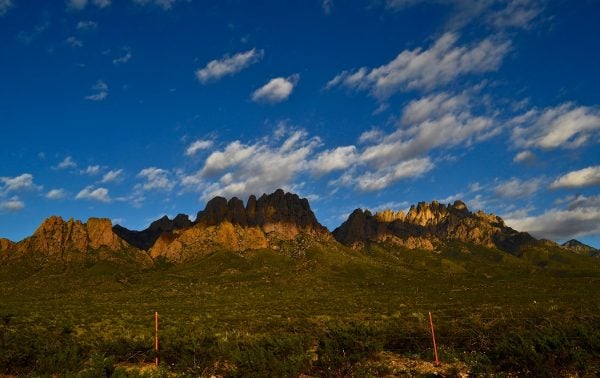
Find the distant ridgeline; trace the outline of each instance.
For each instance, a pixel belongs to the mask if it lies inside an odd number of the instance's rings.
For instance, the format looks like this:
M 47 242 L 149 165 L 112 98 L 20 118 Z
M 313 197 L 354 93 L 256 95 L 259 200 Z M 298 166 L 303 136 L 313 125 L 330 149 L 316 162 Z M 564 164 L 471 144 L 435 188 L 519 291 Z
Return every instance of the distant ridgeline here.
M 290 245 L 307 247 L 313 243 L 341 244 L 354 249 L 362 249 L 373 243 L 400 248 L 436 251 L 451 242 L 465 243 L 498 250 L 518 256 L 525 247 L 558 248 L 582 255 L 599 257 L 598 250 L 572 239 L 561 246 L 549 240 L 537 240 L 527 233 L 517 231 L 507 226 L 500 217 L 480 211 L 470 212 L 461 200 L 445 206 L 435 201 L 411 206 L 409 212 L 387 210 L 373 214 L 368 210 L 356 209 L 345 222 L 331 233 L 319 223 L 311 209 L 308 200 L 280 189 L 270 194 L 264 194 L 258 199 L 252 194 L 245 205 L 239 198 L 215 197 L 207 203 L 205 209 L 198 213 L 195 221 L 191 221 L 187 215 L 180 214 L 171 220 L 166 216 L 152 223 L 147 229 L 140 231 L 129 230 L 119 225 L 113 227 L 109 219 L 90 218 L 86 223 L 71 219 L 67 221 L 55 216 L 46 219 L 32 235 L 17 243 L 0 238 L 0 262 L 8 263 L 25 259 L 40 262 L 82 262 L 101 259 L 134 261 L 144 265 L 151 265 L 153 260 L 159 258 L 174 262 L 188 261 L 215 251 L 224 250 L 239 252 L 267 248 L 284 251 Z M 294 253 L 302 254 L 302 248 L 296 248 Z

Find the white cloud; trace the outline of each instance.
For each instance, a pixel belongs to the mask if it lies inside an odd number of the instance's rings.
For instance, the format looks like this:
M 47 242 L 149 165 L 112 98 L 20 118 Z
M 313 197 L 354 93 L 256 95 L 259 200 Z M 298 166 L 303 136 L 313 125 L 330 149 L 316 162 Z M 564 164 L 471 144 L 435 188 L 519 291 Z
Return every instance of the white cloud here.
M 11 0 L 0 0 L 0 17 L 5 15 L 13 6 L 13 4 Z
M 0 183 L 2 184 L 0 187 L 0 195 L 5 195 L 11 192 L 18 192 L 40 190 L 42 187 L 35 184 L 33 174 L 25 173 L 15 177 L 0 177 Z
M 219 60 L 211 60 L 204 68 L 196 70 L 196 76 L 199 81 L 204 84 L 218 80 L 226 76 L 231 76 L 239 72 L 253 64 L 258 62 L 262 59 L 264 54 L 263 50 L 258 50 L 254 48 L 253 49 L 243 52 L 238 53 L 232 56 L 226 55 Z
M 591 166 L 580 170 L 572 171 L 556 179 L 549 187 L 555 189 L 560 188 L 578 188 L 587 186 L 600 185 L 600 165 L 598 166 Z
M 245 144 L 239 141 L 235 141 L 227 145 L 223 150 L 214 152 L 206 159 L 203 167 L 196 174 L 183 177 L 180 182 L 186 189 L 200 191 L 202 199 L 209 199 L 217 195 L 229 197 L 233 196 L 244 197 L 250 194 L 269 192 L 277 188 L 290 188 L 293 184 L 293 180 L 296 174 L 307 169 L 307 161 L 311 154 L 320 143 L 318 138 L 311 138 L 302 130 L 287 130 L 281 132 L 278 137 L 264 138 L 252 144 Z
M 405 50 L 387 64 L 371 69 L 365 67 L 352 71 L 343 71 L 326 84 L 327 89 L 340 86 L 359 91 L 368 91 L 375 97 L 381 101 L 387 99 L 396 92 L 419 89 L 428 90 L 444 85 L 461 76 L 488 72 L 497 70 L 506 54 L 510 49 L 510 42 L 495 38 L 487 38 L 478 43 L 467 46 L 456 46 L 459 36 L 454 33 L 445 33 L 429 49 L 425 50 L 418 48 L 411 50 Z
M 108 95 L 108 88 L 107 84 L 103 81 L 99 80 L 92 86 L 92 90 L 96 93 L 86 96 L 85 98 L 86 100 L 95 101 L 101 101 L 105 99 Z
M 274 78 L 264 85 L 253 92 L 251 97 L 254 102 L 262 102 L 274 104 L 284 101 L 290 96 L 294 88 L 297 84 L 300 78 L 300 77 L 297 73 L 286 78 L 280 77 Z
M 74 48 L 78 48 L 83 47 L 83 42 L 79 39 L 73 36 L 70 36 L 65 40 L 67 44 Z
M 132 55 L 131 51 L 129 47 L 124 47 L 123 50 L 124 51 L 123 55 L 120 56 L 116 58 L 112 61 L 114 65 L 118 65 L 127 63 L 132 57 Z
M 566 148 L 573 148 L 581 146 L 591 139 L 600 135 L 600 108 L 596 107 L 577 106 L 573 103 L 569 102 L 557 106 L 543 109 L 533 109 L 522 115 L 513 118 L 511 123 L 514 127 L 512 134 L 512 140 L 519 147 L 529 148 L 536 147 L 545 149 Z
M 355 187 L 361 191 L 377 191 L 385 188 L 400 180 L 419 177 L 434 168 L 434 165 L 428 157 L 423 158 L 417 158 L 408 160 L 395 164 L 379 168 L 375 170 L 368 170 L 360 174 L 356 175 L 349 171 L 343 174 L 339 179 L 330 181 L 330 185 L 335 186 L 348 186 Z
M 198 151 L 211 148 L 213 144 L 213 141 L 209 140 L 196 140 L 188 146 L 185 152 L 186 156 L 191 156 L 195 155 Z
M 52 200 L 56 200 L 64 198 L 67 194 L 65 190 L 61 188 L 62 189 L 53 189 L 49 191 L 48 192 L 45 196 L 47 198 Z
M 487 18 L 489 23 L 499 29 L 516 28 L 529 28 L 533 20 L 540 15 L 543 9 L 539 1 L 535 0 L 511 0 L 507 2 L 506 7 L 497 11 L 490 13 Z
M 93 0 L 93 2 L 97 7 L 101 8 L 105 8 L 111 5 L 112 1 L 110 0 Z
M 328 15 L 330 14 L 333 8 L 333 0 L 322 0 L 322 8 L 324 13 Z
M 600 235 L 600 207 L 577 207 L 572 209 L 551 209 L 539 215 L 505 219 L 505 222 L 511 227 L 520 231 L 525 231 L 530 233 L 537 238 L 558 239 L 569 239 L 589 235 Z
M 541 1 L 537 0 L 385 0 L 385 8 L 395 11 L 399 11 L 415 5 L 428 3 L 446 5 L 452 8 L 450 19 L 446 26 L 447 28 L 456 30 L 465 26 L 471 23 L 482 23 L 499 30 L 511 28 L 529 28 L 534 20 L 539 16 L 543 9 Z
M 64 169 L 73 168 L 77 167 L 77 165 L 73 160 L 71 156 L 67 156 L 55 167 L 53 168 L 58 169 Z
M 105 183 L 114 182 L 120 180 L 121 177 L 123 172 L 123 169 L 119 169 L 117 170 L 111 170 L 104 174 L 102 178 L 101 183 Z
M 86 0 L 68 0 L 67 3 L 68 8 L 76 10 L 80 10 L 84 9 L 87 5 L 88 1 Z
M 99 8 L 105 8 L 111 5 L 111 0 L 90 0 L 92 1 L 84 0 L 68 0 L 67 3 L 67 8 L 73 10 L 82 10 L 86 8 L 88 4 L 88 3 L 92 3 Z
M 330 150 L 324 151 L 319 154 L 311 161 L 312 171 L 317 174 L 323 174 L 338 170 L 345 169 L 355 164 L 359 156 L 358 155 L 355 146 L 345 146 L 343 147 L 338 147 Z
M 505 198 L 513 198 L 529 196 L 537 192 L 540 188 L 542 183 L 542 179 L 538 178 L 527 180 L 521 180 L 517 178 L 512 178 L 512 179 L 496 184 L 496 187 L 494 191 L 497 196 Z
M 136 185 L 136 189 L 146 191 L 152 190 L 169 191 L 173 189 L 175 182 L 171 181 L 169 177 L 170 176 L 169 171 L 162 169 L 154 167 L 150 167 L 141 170 L 138 174 L 137 177 L 145 179 L 145 183 Z
M 384 137 L 384 134 L 381 130 L 373 128 L 373 129 L 366 131 L 362 133 L 361 134 L 359 138 L 359 143 L 378 142 Z
M 96 29 L 98 25 L 96 22 L 92 21 L 79 21 L 77 24 L 77 29 L 85 31 L 94 30 Z
M 379 143 L 365 147 L 361 155 L 361 161 L 373 164 L 379 168 L 405 160 L 412 159 L 439 147 L 448 148 L 458 145 L 467 146 L 495 135 L 499 130 L 492 118 L 485 116 L 476 116 L 471 113 L 472 101 L 467 94 L 453 95 L 445 93 L 431 95 L 411 102 L 405 107 L 403 115 L 396 131 L 382 138 Z
M 10 199 L 5 201 L 1 201 L 0 204 L 0 210 L 4 211 L 13 212 L 17 212 L 21 210 L 25 207 L 25 203 L 22 201 L 17 197 L 14 197 Z
M 33 30 L 28 32 L 23 31 L 19 32 L 17 37 L 20 42 L 27 45 L 31 43 L 45 32 L 50 26 L 49 22 L 45 21 L 35 26 Z
M 528 150 L 527 150 L 519 152 L 513 159 L 513 162 L 518 163 L 525 163 L 535 161 L 536 157 L 534 153 Z
M 86 174 L 91 176 L 99 174 L 101 170 L 101 168 L 99 165 L 95 165 L 93 166 L 88 166 L 86 169 L 81 171 L 81 174 Z
M 97 201 L 106 203 L 111 202 L 111 198 L 110 198 L 108 189 L 100 187 L 95 189 L 93 186 L 87 186 L 76 195 L 75 199 L 83 199 Z
M 153 5 L 161 8 L 164 10 L 170 10 L 175 2 L 177 1 L 175 0 L 133 0 L 133 2 L 143 6 L 149 5 Z

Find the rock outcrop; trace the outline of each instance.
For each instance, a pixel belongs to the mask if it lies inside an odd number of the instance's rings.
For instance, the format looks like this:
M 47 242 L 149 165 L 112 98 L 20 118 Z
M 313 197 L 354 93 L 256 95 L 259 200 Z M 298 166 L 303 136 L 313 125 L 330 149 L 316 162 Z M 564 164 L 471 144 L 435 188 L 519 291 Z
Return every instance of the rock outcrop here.
M 593 256 L 597 256 L 599 251 L 595 248 L 581 242 L 575 239 L 572 239 L 560 245 L 564 248 L 579 254 Z
M 456 201 L 452 204 L 444 205 L 434 201 L 430 203 L 421 202 L 412 206 L 406 214 L 401 211 L 396 212 L 389 210 L 382 211 L 373 215 L 370 211 L 358 209 L 354 211 L 344 223 L 333 232 L 334 237 L 341 243 L 355 247 L 359 247 L 370 241 L 377 242 L 389 241 L 397 245 L 412 249 L 421 249 L 434 250 L 438 244 L 448 240 L 454 240 L 476 244 L 491 248 L 499 248 L 513 253 L 523 244 L 536 241 L 529 234 L 518 232 L 505 225 L 503 220 L 498 216 L 480 211 L 472 213 L 462 201 Z
M 254 195 L 250 196 L 245 207 L 241 200 L 235 197 L 228 200 L 222 197 L 215 197 L 207 203 L 204 210 L 199 212 L 193 226 L 185 229 L 162 233 L 150 250 L 151 256 L 155 258 L 161 256 L 173 261 L 183 261 L 212 251 L 221 250 L 241 251 L 265 248 L 278 248 L 279 242 L 293 240 L 300 235 L 320 240 L 330 240 L 331 237 L 327 229 L 318 222 L 307 200 L 299 198 L 296 194 L 286 193 L 280 189 L 271 194 L 263 194 L 258 200 Z
M 113 232 L 128 243 L 142 250 L 149 250 L 155 243 L 161 234 L 191 227 L 193 224 L 187 215 L 183 214 L 178 214 L 173 220 L 169 219 L 166 215 L 159 219 L 151 223 L 147 229 L 139 231 L 130 230 L 117 224 L 113 228 Z
M 85 224 L 78 220 L 70 219 L 66 221 L 57 216 L 51 216 L 45 220 L 31 236 L 16 244 L 12 247 L 16 256 L 21 257 L 31 255 L 50 259 L 67 261 L 79 259 L 88 252 L 101 249 L 112 251 L 121 251 L 132 247 L 112 231 L 112 225 L 110 219 L 90 218 Z

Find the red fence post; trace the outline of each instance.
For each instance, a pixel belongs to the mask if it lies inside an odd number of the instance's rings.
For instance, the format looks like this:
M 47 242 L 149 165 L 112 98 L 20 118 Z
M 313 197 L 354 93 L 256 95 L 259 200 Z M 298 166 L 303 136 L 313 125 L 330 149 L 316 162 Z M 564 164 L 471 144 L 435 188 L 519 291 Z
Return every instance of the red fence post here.
M 439 361 L 438 356 L 436 343 L 434 329 L 431 312 L 429 312 L 429 318 L 431 330 L 432 337 L 433 343 L 434 352 L 435 356 L 435 362 L 436 366 L 439 365 Z
M 155 312 L 155 365 L 157 368 L 159 364 L 158 347 L 159 349 L 158 332 L 158 312 Z

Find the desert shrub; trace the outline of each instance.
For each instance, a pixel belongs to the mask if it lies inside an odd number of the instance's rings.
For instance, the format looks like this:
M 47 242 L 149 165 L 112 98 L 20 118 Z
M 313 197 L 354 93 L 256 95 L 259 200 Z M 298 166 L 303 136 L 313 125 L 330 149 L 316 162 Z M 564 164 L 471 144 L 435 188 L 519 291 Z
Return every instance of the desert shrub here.
M 316 368 L 319 369 L 321 374 L 328 376 L 342 376 L 351 375 L 352 369 L 355 364 L 370 358 L 376 353 L 383 349 L 383 345 L 381 332 L 377 330 L 372 326 L 354 323 L 349 325 L 336 325 L 330 326 L 320 338 L 318 342 Z
M 237 367 L 233 375 L 243 377 L 262 377 L 266 376 L 289 377 L 297 377 L 300 373 L 308 371 L 310 367 L 310 354 L 308 353 L 309 343 L 306 339 L 296 335 L 274 335 L 270 336 L 264 336 L 256 340 L 246 340 L 234 341 L 227 346 L 228 350 L 226 352 L 227 358 Z

